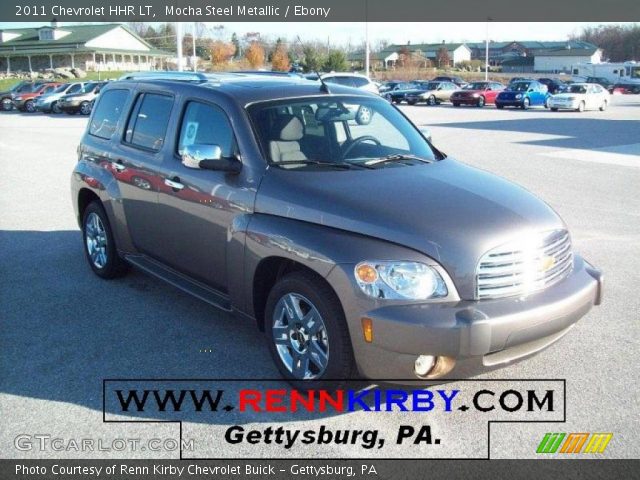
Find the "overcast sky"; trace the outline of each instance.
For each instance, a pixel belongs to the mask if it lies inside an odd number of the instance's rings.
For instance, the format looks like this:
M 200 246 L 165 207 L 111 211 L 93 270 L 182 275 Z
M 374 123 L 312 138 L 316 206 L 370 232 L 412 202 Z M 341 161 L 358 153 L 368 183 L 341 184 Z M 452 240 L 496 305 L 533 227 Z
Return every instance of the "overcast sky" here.
M 387 23 L 369 23 L 369 35 L 372 43 L 384 39 L 394 43 L 424 43 L 474 41 L 484 41 L 486 34 L 486 22 L 452 23 Z M 331 44 L 356 45 L 364 41 L 365 35 L 365 23 L 345 23 L 327 22 L 305 23 L 275 22 L 271 23 L 249 22 L 223 23 L 227 33 L 235 32 L 240 35 L 247 32 L 260 32 L 264 35 L 272 37 L 282 36 L 292 40 L 299 35 L 302 40 L 321 40 L 326 42 L 328 38 Z M 564 40 L 571 34 L 579 32 L 583 26 L 595 26 L 599 23 L 576 22 L 572 23 L 551 22 L 543 23 L 493 23 L 489 24 L 489 36 L 491 40 L 500 41 L 523 40 Z M 12 28 L 29 26 L 34 27 L 42 25 L 38 23 L 0 23 L 0 28 Z M 185 31 L 190 31 L 189 24 L 185 24 Z M 208 27 L 221 24 L 207 23 Z

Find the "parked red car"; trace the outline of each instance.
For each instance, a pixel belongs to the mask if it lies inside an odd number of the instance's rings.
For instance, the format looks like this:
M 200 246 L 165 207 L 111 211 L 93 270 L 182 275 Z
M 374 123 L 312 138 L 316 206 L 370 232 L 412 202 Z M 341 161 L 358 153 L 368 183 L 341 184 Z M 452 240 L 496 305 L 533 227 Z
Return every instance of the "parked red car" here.
M 497 94 L 506 88 L 503 84 L 496 82 L 473 82 L 468 84 L 463 88 L 454 92 L 451 96 L 450 99 L 454 107 L 458 107 L 463 104 L 466 105 L 474 105 L 478 107 L 482 107 L 486 104 L 494 104 Z
M 15 94 L 12 99 L 15 106 L 18 110 L 32 113 L 36 111 L 34 99 L 39 96 L 46 93 L 50 93 L 62 84 L 58 82 L 48 82 L 40 85 L 32 91 Z

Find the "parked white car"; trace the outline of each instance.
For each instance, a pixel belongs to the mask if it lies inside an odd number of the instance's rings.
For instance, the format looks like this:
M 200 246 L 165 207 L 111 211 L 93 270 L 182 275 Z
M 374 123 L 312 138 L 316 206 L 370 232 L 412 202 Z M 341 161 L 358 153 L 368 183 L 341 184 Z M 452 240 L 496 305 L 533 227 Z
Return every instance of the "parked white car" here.
M 364 90 L 378 95 L 379 91 L 377 84 L 364 75 L 346 72 L 333 72 L 331 73 L 323 74 L 321 77 L 323 81 L 330 84 L 332 83 Z
M 594 110 L 597 109 L 604 111 L 610 103 L 610 93 L 600 85 L 589 83 L 574 83 L 569 86 L 568 90 L 562 93 L 554 95 L 549 99 L 549 107 L 553 112 L 562 109 L 576 110 L 581 112 L 588 109 Z

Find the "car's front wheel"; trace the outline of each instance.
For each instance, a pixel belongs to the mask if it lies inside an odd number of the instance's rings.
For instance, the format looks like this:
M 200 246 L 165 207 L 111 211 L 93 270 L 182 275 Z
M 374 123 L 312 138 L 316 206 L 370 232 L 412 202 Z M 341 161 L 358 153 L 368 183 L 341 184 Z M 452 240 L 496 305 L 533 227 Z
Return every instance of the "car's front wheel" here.
M 60 114 L 62 111 L 57 101 L 53 103 L 51 107 L 51 112 L 55 114 Z
M 606 110 L 608 106 L 608 103 L 605 99 L 599 108 L 600 111 L 604 111 Z
M 436 97 L 434 95 L 430 95 L 428 99 L 428 104 L 431 106 L 435 106 L 437 103 Z
M 35 104 L 32 100 L 28 100 L 25 104 L 24 106 L 24 110 L 29 113 L 33 113 L 36 111 Z
M 309 380 L 322 382 L 323 379 L 339 380 L 352 378 L 355 367 L 352 348 L 345 318 L 341 305 L 336 295 L 325 281 L 311 273 L 305 272 L 293 272 L 280 279 L 274 286 L 269 294 L 265 311 L 266 332 L 269 349 L 278 369 L 284 377 L 295 385 Z
M 94 273 L 105 279 L 111 279 L 121 276 L 126 273 L 128 269 L 128 265 L 118 254 L 110 224 L 107 216 L 100 202 L 94 201 L 87 206 L 83 216 L 82 231 L 84 243 L 84 247 L 87 260 Z
M 585 110 L 585 102 L 583 101 L 582 100 L 578 106 L 577 111 L 580 112 L 584 112 Z
M 477 101 L 477 107 L 481 108 L 484 107 L 485 103 L 485 98 L 482 96 L 480 96 Z

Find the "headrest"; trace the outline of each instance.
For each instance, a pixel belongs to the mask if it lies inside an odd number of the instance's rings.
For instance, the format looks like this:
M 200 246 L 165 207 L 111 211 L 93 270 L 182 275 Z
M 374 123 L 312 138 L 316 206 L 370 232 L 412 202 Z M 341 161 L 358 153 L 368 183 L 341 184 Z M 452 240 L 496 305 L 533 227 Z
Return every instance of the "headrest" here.
M 277 121 L 275 127 L 275 135 L 282 141 L 296 141 L 301 139 L 304 135 L 304 126 L 301 120 L 297 116 L 291 115 L 282 115 Z

